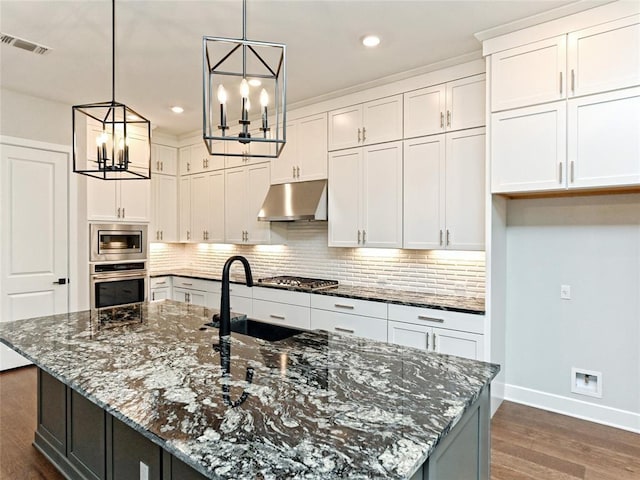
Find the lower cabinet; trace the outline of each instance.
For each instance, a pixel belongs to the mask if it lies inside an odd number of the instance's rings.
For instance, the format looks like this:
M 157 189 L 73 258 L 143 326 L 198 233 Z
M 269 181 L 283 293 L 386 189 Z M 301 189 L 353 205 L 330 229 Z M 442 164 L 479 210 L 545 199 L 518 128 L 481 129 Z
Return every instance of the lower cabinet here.
M 332 332 L 351 335 L 386 342 L 387 338 L 387 303 L 372 302 L 361 300 L 319 295 L 313 295 L 311 301 L 311 329 L 320 329 Z
M 162 449 L 142 435 L 113 417 L 110 449 L 113 478 L 119 480 L 162 479 Z
M 253 292 L 253 307 L 252 318 L 271 323 L 309 330 L 310 328 L 310 299 L 311 295 L 309 293 L 263 288 L 256 288 Z
M 478 360 L 484 360 L 484 337 L 481 333 L 484 325 L 484 316 L 398 305 L 389 305 L 388 342 L 411 347 Z
M 172 276 L 166 276 L 164 277 L 158 277 L 150 278 L 149 286 L 149 297 L 150 301 L 155 301 L 169 299 L 173 299 L 172 292 Z
M 106 460 L 105 456 L 106 438 L 106 415 L 105 411 L 76 392 L 68 388 L 69 403 L 69 412 L 67 420 L 68 430 L 68 441 L 67 456 L 70 462 L 87 478 L 102 480 L 106 478 Z
M 191 304 L 213 308 L 219 308 L 220 304 L 221 283 L 214 280 L 195 279 L 182 277 L 173 277 L 172 299 L 178 301 Z

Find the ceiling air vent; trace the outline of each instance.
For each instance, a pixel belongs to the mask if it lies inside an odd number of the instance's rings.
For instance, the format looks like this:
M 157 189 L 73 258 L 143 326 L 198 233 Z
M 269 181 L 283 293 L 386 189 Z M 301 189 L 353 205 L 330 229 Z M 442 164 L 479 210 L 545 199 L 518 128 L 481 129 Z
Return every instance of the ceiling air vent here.
M 4 44 L 16 47 L 33 53 L 42 55 L 50 51 L 50 48 L 15 36 L 3 33 L 0 33 L 0 41 Z

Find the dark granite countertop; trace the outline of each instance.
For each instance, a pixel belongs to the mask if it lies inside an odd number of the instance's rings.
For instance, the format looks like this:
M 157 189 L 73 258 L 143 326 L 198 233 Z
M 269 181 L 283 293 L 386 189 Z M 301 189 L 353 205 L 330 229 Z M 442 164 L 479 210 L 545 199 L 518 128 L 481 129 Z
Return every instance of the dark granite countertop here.
M 305 332 L 278 342 L 270 342 L 234 333 L 231 338 L 231 377 L 221 374 L 220 353 L 211 347 L 218 340 L 217 329 L 199 330 L 215 311 L 170 300 L 141 305 L 141 320 L 133 314 L 129 320 L 101 323 L 87 311 L 0 323 L 0 340 L 200 472 L 209 477 L 227 479 L 284 478 L 331 479 L 409 478 L 423 464 L 439 441 L 444 437 L 500 370 L 495 365 L 368 340 L 318 331 Z M 232 409 L 224 400 L 225 389 L 234 402 L 247 394 L 245 401 Z M 253 368 L 253 383 L 245 381 L 247 368 Z
M 314 294 L 326 295 L 404 305 L 482 315 L 485 313 L 485 303 L 484 298 L 478 298 L 448 295 L 438 295 L 425 293 L 411 292 L 386 288 L 339 285 L 337 288 L 332 288 L 310 292 Z M 167 276 L 173 276 L 221 281 L 220 275 L 209 274 L 193 270 L 177 270 L 172 272 L 166 271 L 152 271 L 150 277 Z M 244 277 L 231 278 L 234 283 L 244 284 Z M 261 285 L 257 280 L 253 286 L 268 288 L 284 288 L 280 287 Z M 286 289 L 297 291 L 305 291 L 295 287 L 286 287 Z

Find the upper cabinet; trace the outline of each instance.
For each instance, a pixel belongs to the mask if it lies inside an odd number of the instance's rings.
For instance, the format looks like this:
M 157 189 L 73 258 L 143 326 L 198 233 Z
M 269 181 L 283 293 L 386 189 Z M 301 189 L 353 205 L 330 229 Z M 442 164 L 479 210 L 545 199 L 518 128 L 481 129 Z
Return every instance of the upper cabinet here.
M 397 140 L 402 139 L 403 132 L 402 125 L 402 95 L 397 95 L 331 111 L 328 115 L 328 150 L 330 151 Z
M 323 179 L 327 179 L 327 114 L 322 114 L 298 119 L 287 123 L 287 142 L 279 158 L 271 159 L 271 183 L 276 184 Z
M 152 173 L 156 173 L 168 175 L 177 175 L 177 169 L 178 157 L 176 148 L 163 145 L 152 144 L 151 149 L 151 160 L 152 162 L 151 167 Z
M 195 144 L 186 146 L 179 149 L 179 161 L 180 167 L 179 171 L 180 175 L 184 175 L 195 174 L 210 171 L 223 169 L 225 165 L 225 156 L 210 155 L 204 142 L 199 142 Z M 214 145 L 220 153 L 224 152 L 224 143 L 218 142 Z
M 481 74 L 461 79 L 451 82 L 405 93 L 404 98 L 404 138 L 410 138 L 441 133 L 456 130 L 485 126 L 485 75 Z
M 87 217 L 90 221 L 133 222 L 149 222 L 150 218 L 151 186 L 149 180 L 102 180 L 87 176 Z
M 634 14 L 615 21 L 601 21 L 596 25 L 548 39 L 493 53 L 490 60 L 491 70 L 491 189 L 493 193 L 554 192 L 570 189 L 599 189 L 640 186 L 640 92 L 640 14 Z M 521 41 L 526 37 L 521 35 L 517 38 Z

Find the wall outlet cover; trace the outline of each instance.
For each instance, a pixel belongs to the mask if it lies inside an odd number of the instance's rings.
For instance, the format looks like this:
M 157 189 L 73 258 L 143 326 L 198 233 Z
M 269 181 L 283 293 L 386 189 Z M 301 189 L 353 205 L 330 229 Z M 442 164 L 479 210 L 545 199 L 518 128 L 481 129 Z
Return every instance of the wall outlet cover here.
M 571 289 L 570 285 L 561 285 L 560 290 L 560 298 L 563 299 L 567 300 L 571 299 Z
M 602 398 L 602 373 L 595 371 L 572 367 L 571 372 L 571 392 L 582 395 L 593 396 L 591 397 Z

